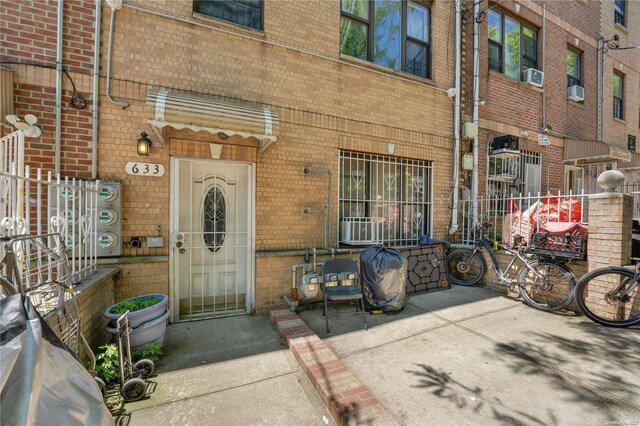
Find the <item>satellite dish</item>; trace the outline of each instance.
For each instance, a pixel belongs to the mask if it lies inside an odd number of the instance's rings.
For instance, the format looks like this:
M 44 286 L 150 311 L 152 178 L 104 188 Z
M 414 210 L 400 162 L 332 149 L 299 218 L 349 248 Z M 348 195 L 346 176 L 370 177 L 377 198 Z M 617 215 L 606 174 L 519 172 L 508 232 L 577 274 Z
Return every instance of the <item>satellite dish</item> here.
M 10 114 L 12 115 L 8 115 L 4 118 L 12 125 L 19 121 L 19 117 L 16 115 Z
M 37 123 L 37 117 L 31 114 L 27 114 L 24 119 L 29 125 L 33 125 Z

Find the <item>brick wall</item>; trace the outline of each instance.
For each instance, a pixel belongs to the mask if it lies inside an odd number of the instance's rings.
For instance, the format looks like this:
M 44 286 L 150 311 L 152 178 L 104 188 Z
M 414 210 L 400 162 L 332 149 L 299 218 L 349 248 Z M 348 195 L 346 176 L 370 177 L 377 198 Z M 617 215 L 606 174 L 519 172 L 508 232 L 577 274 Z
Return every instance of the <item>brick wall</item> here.
M 108 342 L 105 330 L 108 321 L 103 315 L 106 310 L 115 303 L 114 298 L 114 289 L 119 280 L 119 276 L 116 272 L 110 274 L 96 283 L 85 289 L 80 284 L 77 300 L 80 313 L 82 332 L 84 336 L 94 352 L 98 351 L 98 347 Z
M 74 81 L 79 93 L 87 100 L 85 109 L 77 109 L 71 104 L 72 86 L 67 77 L 63 77 L 61 151 L 61 175 L 76 177 L 90 177 L 91 167 L 91 107 L 90 76 L 93 66 L 95 16 L 93 0 L 66 0 L 64 4 L 63 39 L 63 50 L 62 63 Z M 22 64 L 34 64 L 55 68 L 56 54 L 57 1 L 22 0 L 18 2 L 0 1 L 0 61 L 18 62 Z M 28 113 L 35 114 L 43 131 L 42 137 L 35 139 L 27 138 L 25 144 L 26 164 L 48 170 L 54 169 L 55 72 L 50 69 L 25 65 L 3 64 L 16 71 L 15 104 L 16 114 L 23 116 Z M 3 135 L 11 131 L 10 127 L 0 126 Z
M 546 2 L 545 83 L 544 91 L 489 69 L 488 58 L 488 23 L 486 18 L 480 25 L 480 98 L 487 102 L 479 108 L 479 193 L 484 194 L 486 190 L 487 144 L 496 136 L 511 134 L 519 137 L 521 149 L 541 153 L 542 163 L 541 190 L 564 190 L 563 137 L 591 140 L 596 139 L 597 50 L 595 37 L 598 33 L 599 17 L 599 1 L 579 2 Z M 465 2 L 465 7 L 471 8 L 470 13 L 465 16 L 463 38 L 465 47 L 463 80 L 464 92 L 464 115 L 466 120 L 470 120 L 473 106 L 473 2 Z M 520 2 L 520 12 L 516 14 L 514 2 L 507 1 L 494 8 L 538 30 L 538 70 L 543 68 L 542 8 L 540 2 Z M 569 45 L 582 51 L 583 86 L 585 90 L 585 100 L 582 104 L 567 99 L 566 51 Z M 543 92 L 546 96 L 545 103 L 546 123 L 552 125 L 551 146 L 544 147 L 537 144 L 537 137 L 543 124 Z M 520 130 L 528 131 L 529 137 L 521 137 Z

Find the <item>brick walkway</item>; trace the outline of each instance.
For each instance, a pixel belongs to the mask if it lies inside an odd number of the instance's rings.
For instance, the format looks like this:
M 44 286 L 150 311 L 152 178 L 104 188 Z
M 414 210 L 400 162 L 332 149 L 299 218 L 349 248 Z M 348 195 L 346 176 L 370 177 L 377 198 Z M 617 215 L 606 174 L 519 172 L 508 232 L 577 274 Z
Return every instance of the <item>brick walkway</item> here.
M 398 424 L 366 386 L 362 384 L 333 352 L 304 322 L 297 314 L 287 309 L 272 310 L 269 315 L 277 330 L 287 343 L 291 352 L 296 359 L 329 410 L 337 424 L 343 425 L 356 424 L 396 425 Z

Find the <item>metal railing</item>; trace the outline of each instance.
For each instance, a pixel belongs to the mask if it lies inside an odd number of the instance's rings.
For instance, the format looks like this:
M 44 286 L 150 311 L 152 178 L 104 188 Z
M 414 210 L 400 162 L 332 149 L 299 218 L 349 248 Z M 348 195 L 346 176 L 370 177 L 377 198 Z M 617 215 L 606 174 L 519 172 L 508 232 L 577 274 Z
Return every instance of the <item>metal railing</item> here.
M 521 236 L 526 244 L 530 244 L 532 234 L 538 230 L 544 230 L 544 226 L 550 222 L 588 222 L 588 194 L 572 194 L 550 193 L 544 195 L 539 193 L 535 195 L 525 195 L 521 194 L 504 197 L 478 197 L 475 202 L 477 206 L 477 219 L 473 215 L 474 200 L 460 201 L 460 211 L 462 216 L 460 237 L 458 242 L 465 244 L 472 244 L 478 239 L 476 224 L 481 221 L 489 221 L 492 225 L 487 234 L 487 238 L 495 240 L 505 245 L 512 245 L 515 235 Z
M 4 169 L 0 171 L 0 236 L 6 237 L 25 234 L 38 235 L 50 233 L 60 233 L 67 247 L 74 283 L 95 271 L 97 263 L 97 240 L 96 236 L 97 214 L 97 201 L 99 181 L 91 182 L 70 178 L 53 177 L 49 170 L 44 178 L 42 169 L 37 169 L 34 174 L 29 166 L 25 166 L 24 173 L 18 173 L 15 167 L 9 171 Z M 0 247 L 0 258 L 4 257 L 4 247 Z

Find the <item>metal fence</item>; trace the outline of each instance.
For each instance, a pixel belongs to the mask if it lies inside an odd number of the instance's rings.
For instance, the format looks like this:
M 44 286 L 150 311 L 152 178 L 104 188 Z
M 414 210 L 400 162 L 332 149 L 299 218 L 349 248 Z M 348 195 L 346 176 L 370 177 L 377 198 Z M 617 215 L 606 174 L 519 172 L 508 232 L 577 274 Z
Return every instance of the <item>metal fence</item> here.
M 99 181 L 91 182 L 70 178 L 53 177 L 51 172 L 46 172 L 46 177 L 41 169 L 33 171 L 27 166 L 21 174 L 16 166 L 9 170 L 3 168 L 0 172 L 0 237 L 12 236 L 24 234 L 39 235 L 50 233 L 60 233 L 67 247 L 74 283 L 96 270 L 97 258 L 97 240 L 96 236 L 97 214 L 97 201 Z M 0 250 L 0 256 L 4 257 L 4 246 Z
M 479 238 L 477 225 L 488 220 L 492 225 L 489 229 L 486 237 L 491 240 L 495 240 L 505 245 L 513 245 L 515 235 L 523 237 L 525 243 L 529 244 L 533 233 L 539 230 L 543 230 L 548 222 L 588 222 L 588 194 L 560 194 L 539 194 L 533 195 L 525 195 L 521 194 L 504 197 L 479 197 L 475 200 L 460 201 L 460 211 L 462 216 L 459 242 L 466 244 L 471 244 Z M 477 207 L 477 215 L 475 218 L 473 212 L 474 202 Z

